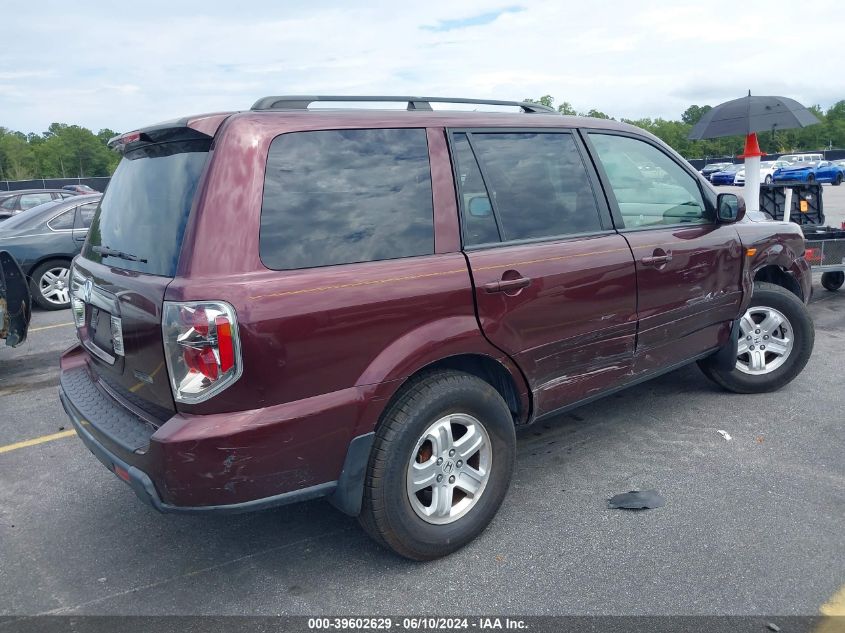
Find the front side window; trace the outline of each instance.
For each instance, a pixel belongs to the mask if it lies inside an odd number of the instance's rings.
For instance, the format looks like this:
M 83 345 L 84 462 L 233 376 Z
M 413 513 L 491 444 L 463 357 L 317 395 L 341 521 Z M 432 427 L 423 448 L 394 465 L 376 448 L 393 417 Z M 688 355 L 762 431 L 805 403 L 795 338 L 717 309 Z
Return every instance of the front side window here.
M 482 170 L 502 241 L 510 241 L 554 237 L 599 231 L 602 227 L 594 194 L 587 172 L 574 139 L 570 133 L 533 132 L 507 133 L 478 132 L 470 134 L 470 141 Z M 473 228 L 481 226 L 481 221 L 487 221 L 485 239 L 492 237 L 491 223 L 482 216 L 485 210 L 479 193 L 473 190 L 476 181 L 470 155 L 460 134 L 455 136 L 455 149 L 460 173 L 466 241 L 470 246 L 477 237 Z
M 690 223 L 695 224 L 711 223 L 713 219 L 705 204 L 697 180 L 679 165 L 655 146 L 635 138 L 590 132 L 590 139 L 603 166 L 617 202 L 625 228 L 632 228 Z M 641 167 L 651 164 L 661 169 L 657 176 Z
M 431 254 L 435 250 L 431 176 L 425 129 L 356 129 L 300 132 L 281 135 L 271 143 L 267 164 L 261 217 L 260 258 L 268 268 L 282 270 L 391 259 Z
M 47 202 L 51 202 L 53 198 L 50 192 L 45 193 L 25 194 L 20 197 L 20 208 L 23 210 L 27 210 L 33 207 Z

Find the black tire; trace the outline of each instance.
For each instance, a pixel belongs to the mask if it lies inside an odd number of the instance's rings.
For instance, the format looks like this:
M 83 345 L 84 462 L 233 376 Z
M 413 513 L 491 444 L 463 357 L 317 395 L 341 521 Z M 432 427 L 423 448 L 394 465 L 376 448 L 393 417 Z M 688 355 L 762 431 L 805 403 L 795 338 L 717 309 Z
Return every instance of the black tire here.
M 829 291 L 833 292 L 838 290 L 845 282 L 845 272 L 838 271 L 840 272 L 826 272 L 821 275 L 821 282 L 822 286 Z
M 366 474 L 360 524 L 374 540 L 404 557 L 415 560 L 430 560 L 450 554 L 470 542 L 482 532 L 494 517 L 506 494 L 512 474 L 515 456 L 515 434 L 513 418 L 503 399 L 493 387 L 479 378 L 462 372 L 449 370 L 425 374 L 407 386 L 386 411 L 377 431 Z M 470 414 L 481 424 L 489 437 L 492 453 L 488 478 L 485 487 L 477 500 L 464 515 L 450 523 L 436 525 L 423 520 L 412 507 L 406 487 L 408 468 L 418 442 L 430 425 L 447 415 L 456 413 Z
M 43 309 L 48 310 L 58 310 L 70 308 L 70 300 L 60 302 L 50 301 L 42 294 L 40 286 L 42 278 L 49 271 L 57 269 L 61 269 L 67 272 L 67 282 L 64 287 L 68 287 L 69 281 L 69 274 L 71 263 L 69 260 L 54 259 L 42 263 L 33 270 L 30 276 L 30 290 L 34 303 Z
M 765 184 L 772 184 L 772 176 L 770 175 L 766 175 L 764 180 Z
M 840 173 L 838 173 L 832 184 L 835 186 L 839 186 L 842 184 L 843 180 L 843 175 L 840 171 Z
M 769 373 L 758 375 L 745 374 L 735 366 L 730 370 L 721 369 L 715 366 L 713 357 L 699 361 L 699 365 L 705 375 L 723 388 L 736 393 L 763 393 L 777 390 L 789 383 L 804 369 L 812 353 L 814 342 L 814 326 L 804 303 L 790 291 L 771 283 L 755 282 L 750 308 L 764 306 L 780 311 L 792 325 L 790 334 L 794 337 L 792 349 L 783 364 Z

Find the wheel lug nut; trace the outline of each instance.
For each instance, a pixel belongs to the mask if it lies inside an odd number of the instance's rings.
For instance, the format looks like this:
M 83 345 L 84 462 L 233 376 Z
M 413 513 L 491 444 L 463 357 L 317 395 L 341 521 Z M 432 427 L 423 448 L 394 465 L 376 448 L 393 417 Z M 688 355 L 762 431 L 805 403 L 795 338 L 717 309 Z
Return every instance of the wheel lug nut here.
M 769 338 L 769 336 L 768 335 L 764 335 L 763 338 L 764 340 L 768 340 Z
M 449 477 L 449 483 L 452 484 L 455 482 L 455 476 L 453 475 Z
M 749 345 L 749 350 L 754 351 L 755 348 L 752 344 L 750 347 Z
M 761 330 L 760 329 L 756 329 L 755 332 L 755 333 L 760 334 Z
M 459 468 L 461 468 L 463 464 L 464 463 L 460 460 L 459 459 L 456 463 L 456 466 Z
M 442 456 L 441 458 L 436 459 L 436 463 L 438 466 L 442 464 L 443 460 Z
M 748 335 L 747 338 L 747 340 L 750 340 L 748 341 L 752 340 L 752 336 L 750 335 Z
M 455 449 L 451 449 L 449 452 L 449 456 L 451 457 L 455 455 Z
M 760 345 L 760 350 L 765 350 L 765 345 Z
M 442 474 L 438 474 L 436 478 L 436 479 L 438 483 L 442 482 L 443 478 L 443 476 Z

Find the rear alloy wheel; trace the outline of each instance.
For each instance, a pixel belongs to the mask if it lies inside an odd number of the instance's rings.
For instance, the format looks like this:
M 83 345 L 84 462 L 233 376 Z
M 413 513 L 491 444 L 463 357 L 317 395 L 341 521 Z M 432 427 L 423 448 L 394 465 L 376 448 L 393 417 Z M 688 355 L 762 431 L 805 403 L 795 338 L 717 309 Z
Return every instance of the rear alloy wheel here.
M 789 383 L 803 370 L 811 355 L 814 342 L 814 327 L 803 301 L 787 290 L 774 284 L 759 282 L 755 284 L 751 304 L 739 322 L 740 335 L 735 366 L 729 370 L 718 368 L 713 357 L 698 362 L 704 373 L 723 388 L 739 393 L 758 393 L 776 390 Z
M 429 560 L 444 556 L 466 545 L 484 530 L 497 512 L 508 489 L 515 457 L 515 432 L 512 414 L 499 393 L 488 383 L 470 374 L 450 370 L 431 373 L 414 380 L 391 404 L 377 430 L 368 466 L 359 522 L 373 539 L 404 557 L 416 560 Z
M 56 310 L 68 308 L 70 304 L 70 263 L 62 260 L 53 260 L 42 263 L 34 270 L 31 277 L 30 287 L 34 302 L 43 309 L 50 310 Z
M 839 272 L 826 272 L 821 275 L 821 283 L 824 288 L 831 292 L 836 291 L 845 283 L 845 272 L 837 271 Z

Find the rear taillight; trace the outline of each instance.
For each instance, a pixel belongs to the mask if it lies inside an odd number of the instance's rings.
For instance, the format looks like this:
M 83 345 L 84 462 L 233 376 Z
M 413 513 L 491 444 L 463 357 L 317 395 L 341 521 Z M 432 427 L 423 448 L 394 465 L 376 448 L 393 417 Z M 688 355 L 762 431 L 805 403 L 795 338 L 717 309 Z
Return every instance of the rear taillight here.
M 162 325 L 167 368 L 175 401 L 187 403 L 196 403 L 204 401 L 231 385 L 239 378 L 242 370 L 237 323 L 234 309 L 228 304 L 219 302 L 178 303 L 165 301 Z
M 821 264 L 821 253 L 819 249 L 815 248 L 806 248 L 804 254 L 806 261 L 812 264 Z
M 84 324 L 85 320 L 85 304 L 81 297 L 83 284 L 85 280 L 83 276 L 76 271 L 75 267 L 71 267 L 71 283 L 70 292 L 71 306 L 74 322 L 77 328 L 81 328 Z

